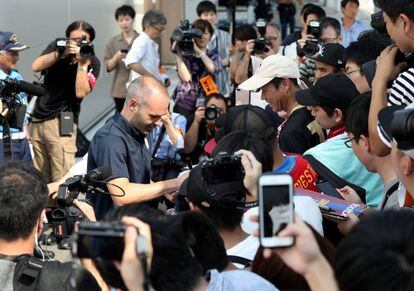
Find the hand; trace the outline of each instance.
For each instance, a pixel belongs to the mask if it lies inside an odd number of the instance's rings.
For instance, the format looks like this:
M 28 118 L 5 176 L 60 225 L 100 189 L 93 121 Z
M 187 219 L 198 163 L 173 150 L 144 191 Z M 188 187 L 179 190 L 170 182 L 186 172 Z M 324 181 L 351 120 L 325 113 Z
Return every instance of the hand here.
M 254 201 L 256 201 L 258 196 L 258 180 L 262 172 L 262 165 L 255 157 L 252 152 L 245 150 L 240 150 L 234 153 L 234 154 L 241 157 L 241 162 L 244 169 L 245 175 L 243 181 L 244 186 L 253 197 Z
M 49 196 L 50 197 L 53 199 L 56 199 L 58 194 L 58 191 L 60 183 L 58 182 L 54 182 L 47 184 Z
M 93 222 L 97 221 L 93 207 L 89 204 L 83 201 L 80 201 L 76 199 L 73 202 L 75 206 L 79 208 L 79 209 L 85 216 L 88 220 Z
M 306 42 L 307 41 L 311 39 L 312 39 L 316 38 L 312 35 L 306 34 L 308 35 L 306 35 L 302 38 L 298 40 L 297 39 L 297 44 L 302 50 Z
M 336 189 L 341 196 L 342 196 L 344 200 L 358 204 L 362 204 L 362 202 L 357 193 L 355 190 L 348 186 L 346 186 L 340 189 Z
M 205 114 L 205 107 L 199 107 L 196 109 L 194 121 L 198 123 L 201 123 L 201 120 L 204 118 Z
M 245 50 L 246 53 L 252 54 L 254 49 L 254 44 L 255 40 L 251 39 L 250 41 L 249 39 L 246 43 Z
M 173 203 L 175 203 L 176 197 L 176 193 L 179 191 L 174 191 L 172 192 L 164 195 L 164 196 L 167 200 Z
M 179 188 L 184 181 L 185 180 L 189 177 L 190 171 L 191 170 L 186 170 L 182 172 L 181 172 L 177 178 L 175 179 L 177 179 L 178 187 Z
M 237 42 L 236 45 L 234 45 L 230 44 L 228 47 L 228 51 L 230 56 L 231 56 L 237 53 L 238 51 Z
M 172 124 L 170 116 L 170 114 L 167 110 L 167 114 L 166 114 L 162 116 L 161 115 L 161 120 L 164 124 L 168 125 L 166 124 L 170 125 Z
M 374 79 L 374 81 L 378 81 L 383 83 L 387 83 L 395 79 L 399 74 L 403 68 L 407 66 L 406 62 L 395 65 L 395 58 L 398 51 L 398 47 L 394 44 L 389 46 L 382 51 L 380 55 L 377 59 L 377 67 Z
M 70 40 L 67 46 L 68 54 L 76 55 L 75 56 L 76 60 L 80 61 L 81 60 L 80 53 L 80 48 L 75 41 L 71 40 Z
M 197 44 L 194 42 L 194 50 L 196 55 L 199 56 L 204 52 L 203 50 L 199 48 Z
M 338 228 L 342 234 L 347 235 L 352 229 L 360 220 L 355 214 L 351 213 L 350 212 L 347 216 L 349 217 L 349 219 L 342 221 L 338 221 L 337 224 Z
M 143 290 L 144 276 L 143 267 L 139 258 L 138 257 L 136 247 L 136 242 L 138 237 L 138 233 L 146 239 L 148 247 L 147 259 L 148 269 L 148 273 L 150 270 L 153 254 L 150 226 L 138 219 L 133 217 L 123 217 L 122 222 L 128 226 L 125 232 L 125 244 L 122 262 L 115 262 L 116 266 L 119 270 L 126 286 L 128 290 Z
M 115 62 L 118 62 L 125 58 L 126 57 L 126 53 L 124 53 L 119 50 L 120 51 L 116 52 L 113 58 L 117 61 Z
M 271 47 L 267 45 L 266 48 L 267 46 L 268 50 L 267 52 L 264 52 L 258 55 L 259 57 L 263 59 L 267 57 L 275 54 L 275 53 L 271 48 Z
M 177 41 L 174 41 L 171 45 L 171 50 L 173 54 L 178 55 L 178 52 L 174 52 L 176 48 L 177 44 Z

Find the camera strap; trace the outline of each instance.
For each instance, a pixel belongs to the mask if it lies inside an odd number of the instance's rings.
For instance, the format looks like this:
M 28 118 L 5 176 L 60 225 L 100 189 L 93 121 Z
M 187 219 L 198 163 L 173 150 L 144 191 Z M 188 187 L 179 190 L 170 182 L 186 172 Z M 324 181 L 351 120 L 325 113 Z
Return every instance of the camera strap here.
M 9 161 L 13 160 L 13 156 L 12 143 L 10 132 L 10 127 L 6 117 L 4 117 L 3 120 L 3 145 L 4 159 L 6 162 Z
M 159 135 L 152 153 L 151 158 L 153 159 L 155 156 L 160 146 L 162 140 L 166 131 L 166 129 L 164 125 L 165 124 L 163 124 L 160 131 Z

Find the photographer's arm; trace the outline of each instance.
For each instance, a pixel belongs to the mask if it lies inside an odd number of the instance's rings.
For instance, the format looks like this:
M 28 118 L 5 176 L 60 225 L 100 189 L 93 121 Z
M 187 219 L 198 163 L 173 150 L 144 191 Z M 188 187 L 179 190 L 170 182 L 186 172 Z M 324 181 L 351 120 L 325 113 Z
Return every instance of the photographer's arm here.
M 235 77 L 234 79 L 236 84 L 240 84 L 246 80 L 248 79 L 248 68 L 250 60 L 251 54 L 247 52 L 243 55 L 243 56 L 235 72 Z
M 54 51 L 47 54 L 39 56 L 32 64 L 32 70 L 35 72 L 39 72 L 47 69 L 54 65 L 58 59 L 58 56 L 56 51 Z
M 230 74 L 230 79 L 231 81 L 235 81 L 235 76 L 236 70 L 239 64 L 238 59 L 238 53 L 236 50 L 235 52 L 231 54 L 230 59 L 230 66 L 229 70 Z
M 76 78 L 75 87 L 76 97 L 81 99 L 85 97 L 91 92 L 91 88 L 89 83 L 88 74 L 88 65 L 89 61 L 85 62 L 78 61 L 78 68 Z
M 191 82 L 191 74 L 188 69 L 181 55 L 176 55 L 177 68 L 177 72 L 180 79 L 185 82 Z
M 198 107 L 195 113 L 194 120 L 191 125 L 185 137 L 184 142 L 184 154 L 188 154 L 192 153 L 195 149 L 197 145 L 198 137 L 200 128 L 201 120 L 203 117 L 205 112 L 205 108 L 203 107 Z

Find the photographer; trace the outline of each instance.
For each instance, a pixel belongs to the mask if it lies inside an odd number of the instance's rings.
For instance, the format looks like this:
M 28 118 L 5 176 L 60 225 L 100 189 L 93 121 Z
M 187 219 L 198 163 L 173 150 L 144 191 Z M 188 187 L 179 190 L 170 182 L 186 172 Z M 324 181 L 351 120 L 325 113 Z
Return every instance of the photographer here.
M 26 94 L 21 92 L 18 95 L 20 106 L 15 106 L 18 108 L 7 108 L 1 99 L 9 96 L 0 96 L 0 103 L 9 111 L 4 118 L 6 119 L 0 122 L 0 165 L 4 164 L 7 160 L 11 158 L 14 160 L 21 160 L 29 162 L 32 162 L 31 154 L 28 139 L 27 117 L 24 117 L 24 123 L 23 128 L 10 128 L 9 132 L 11 140 L 9 144 L 4 142 L 4 130 L 3 126 L 9 115 L 10 115 L 10 111 L 18 111 L 22 105 L 27 105 L 27 98 Z M 29 48 L 26 45 L 19 43 L 15 34 L 11 32 L 0 32 L 0 79 L 4 80 L 8 78 L 16 80 L 22 80 L 22 76 L 16 71 L 16 64 L 19 58 L 19 51 Z M 26 115 L 26 111 L 21 113 Z M 11 142 L 11 151 L 10 148 L 10 144 Z M 1 113 L 4 110 L 0 110 Z
M 340 20 L 341 24 L 341 28 L 343 37 L 343 41 L 342 43 L 345 48 L 349 46 L 350 43 L 357 40 L 361 32 L 371 29 L 369 26 L 356 19 L 359 11 L 359 0 L 341 0 L 341 8 L 343 16 Z
M 377 61 L 377 67 L 374 79 L 372 83 L 372 95 L 369 119 L 369 133 L 373 151 L 376 155 L 383 156 L 389 154 L 390 150 L 390 140 L 377 129 L 378 119 L 378 112 L 386 106 L 407 105 L 414 103 L 414 69 L 410 63 L 409 67 L 405 61 L 397 61 L 396 57 L 399 50 L 403 53 L 410 53 L 414 52 L 414 43 L 412 40 L 414 36 L 414 2 L 407 0 L 399 0 L 385 1 L 379 0 L 375 2 L 379 8 L 383 9 L 383 18 L 385 22 L 388 33 L 396 44 L 388 47 L 383 51 Z M 387 95 L 387 84 L 391 81 L 393 81 L 390 93 Z M 401 71 L 404 67 L 404 72 Z
M 119 113 L 122 109 L 125 101 L 126 93 L 126 84 L 128 81 L 130 72 L 122 61 L 126 56 L 134 40 L 138 37 L 138 33 L 133 28 L 135 15 L 135 11 L 130 5 L 123 5 L 116 10 L 115 14 L 115 18 L 119 25 L 121 33 L 111 38 L 105 48 L 105 52 L 104 59 L 107 72 L 115 71 L 111 89 L 111 95 L 114 100 L 116 109 Z
M 142 19 L 142 26 L 143 32 L 134 41 L 124 61 L 126 66 L 131 70 L 130 77 L 130 82 L 141 76 L 150 76 L 156 79 L 160 82 L 164 82 L 159 70 L 160 57 L 158 51 L 159 46 L 155 41 L 161 37 L 167 23 L 167 20 L 163 13 L 153 10 L 147 11 Z
M 43 226 L 44 209 L 46 205 L 48 193 L 45 181 L 40 173 L 34 167 L 22 162 L 12 162 L 4 165 L 0 170 L 0 204 L 2 208 L 2 213 L 0 221 L 0 289 L 5 290 L 70 290 L 74 287 L 71 281 L 71 276 L 74 271 L 73 263 L 61 263 L 57 261 L 42 261 L 33 257 L 35 248 L 39 248 L 38 237 L 42 234 Z M 98 290 L 98 285 L 88 272 L 82 271 L 92 284 L 92 290 Z
M 190 155 L 192 164 L 198 164 L 200 158 L 205 151 L 204 148 L 208 141 L 214 138 L 215 134 L 216 118 L 221 115 L 227 113 L 227 105 L 226 100 L 222 94 L 209 94 L 205 101 L 205 106 L 198 107 L 195 113 L 188 118 L 187 125 L 187 133 L 185 137 L 185 141 L 184 154 Z M 206 116 L 206 109 L 212 113 L 211 116 Z
M 93 54 L 93 49 L 90 43 L 95 39 L 95 31 L 91 25 L 83 21 L 75 21 L 66 28 L 66 39 L 53 41 L 32 64 L 32 71 L 37 72 L 42 72 L 44 79 L 45 94 L 37 100 L 33 113 L 31 128 L 31 139 L 35 155 L 34 160 L 35 167 L 41 171 L 47 182 L 59 180 L 75 162 L 77 126 L 81 102 L 94 88 L 100 69 L 100 62 Z M 89 51 L 86 55 L 81 52 L 81 47 Z M 65 43 L 63 47 L 60 42 Z
M 176 59 L 177 70 L 180 81 L 173 93 L 172 98 L 175 101 L 174 112 L 182 114 L 187 118 L 193 113 L 195 112 L 197 107 L 204 103 L 202 90 L 199 83 L 200 79 L 208 75 L 212 76 L 212 80 L 216 80 L 221 69 L 220 57 L 216 49 L 211 51 L 207 49 L 209 43 L 214 32 L 212 25 L 206 20 L 199 19 L 192 23 L 192 28 L 201 30 L 202 34 L 200 37 L 194 37 L 194 55 L 187 56 L 183 56 L 178 53 L 175 53 Z M 177 48 L 178 42 L 174 42 L 172 45 L 172 51 Z

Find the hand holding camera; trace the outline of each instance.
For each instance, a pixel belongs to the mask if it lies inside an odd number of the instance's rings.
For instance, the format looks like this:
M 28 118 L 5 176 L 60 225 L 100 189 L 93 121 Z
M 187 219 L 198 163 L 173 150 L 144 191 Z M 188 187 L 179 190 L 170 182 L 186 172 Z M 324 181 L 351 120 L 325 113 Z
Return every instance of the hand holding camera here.
M 403 62 L 395 65 L 396 56 L 399 50 L 397 46 L 393 44 L 384 49 L 381 54 L 377 59 L 377 67 L 375 75 L 373 82 L 378 81 L 382 83 L 387 83 L 395 79 L 399 74 L 403 68 L 407 66 L 407 63 Z
M 255 157 L 252 152 L 245 150 L 240 150 L 236 152 L 235 151 L 235 155 L 241 157 L 241 163 L 243 167 L 245 175 L 244 176 L 243 183 L 245 187 L 252 197 L 252 200 L 255 201 L 257 200 L 258 192 L 258 180 L 262 172 L 262 165 Z
M 200 124 L 205 115 L 205 107 L 201 106 L 196 109 L 194 121 L 198 123 L 199 124 Z
M 85 63 L 86 64 L 93 55 L 94 57 L 94 46 L 87 41 L 85 36 L 79 39 L 65 38 L 60 38 L 56 39 L 56 43 L 55 44 L 58 57 L 63 58 L 72 55 L 75 60 Z

